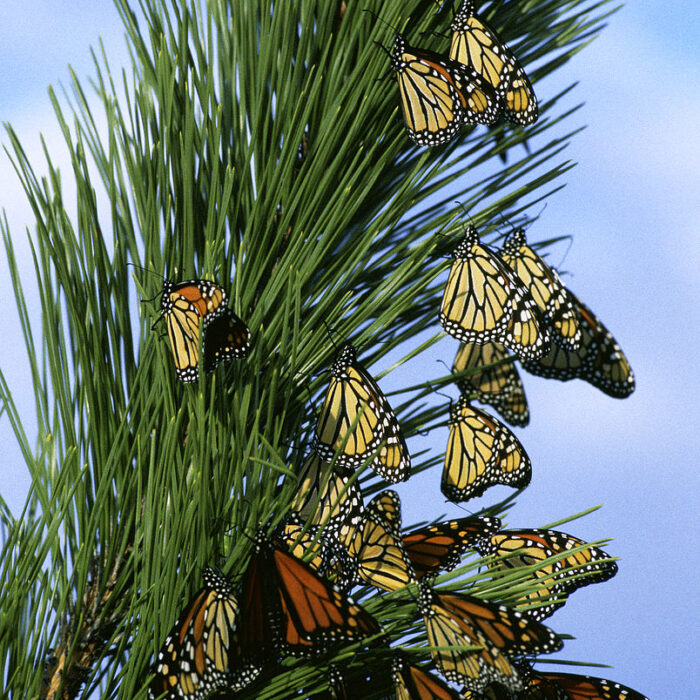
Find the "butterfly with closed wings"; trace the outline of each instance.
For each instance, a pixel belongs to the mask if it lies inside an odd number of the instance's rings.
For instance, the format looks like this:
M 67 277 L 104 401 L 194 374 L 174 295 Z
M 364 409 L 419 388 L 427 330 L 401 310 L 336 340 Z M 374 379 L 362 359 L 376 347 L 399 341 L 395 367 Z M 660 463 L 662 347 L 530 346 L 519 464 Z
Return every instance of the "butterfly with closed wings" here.
M 444 593 L 435 591 L 421 582 L 418 604 L 419 610 L 424 618 L 432 656 L 440 672 L 447 680 L 465 685 L 469 690 L 480 691 L 490 682 L 499 682 L 512 691 L 522 690 L 523 684 L 516 667 L 505 654 L 530 655 L 549 653 L 558 650 L 562 645 L 561 640 L 547 627 L 508 607 L 459 593 Z M 475 650 L 464 650 L 465 645 L 481 647 Z
M 246 356 L 250 347 L 250 333 L 246 324 L 227 307 L 228 298 L 224 289 L 216 283 L 198 278 L 175 284 L 168 279 L 163 282 L 161 302 L 161 318 L 165 319 L 172 353 L 175 363 L 177 377 L 185 383 L 192 383 L 198 380 L 199 348 L 199 322 L 203 322 L 204 366 L 206 372 L 211 372 L 222 362 Z
M 501 343 L 489 342 L 482 345 L 464 342 L 459 347 L 452 368 L 453 373 L 458 374 L 472 370 L 469 374 L 457 377 L 456 382 L 461 392 L 468 397 L 475 394 L 478 401 L 490 405 L 511 425 L 525 427 L 529 422 L 529 410 L 522 382 L 511 355 Z
M 154 677 L 149 686 L 149 699 L 162 698 L 166 700 L 202 700 L 215 689 L 225 687 L 240 690 L 254 680 L 261 670 L 259 666 L 247 666 L 232 661 L 237 657 L 235 648 L 240 612 L 231 584 L 227 579 L 210 568 L 206 568 L 203 573 L 204 585 L 187 605 L 176 621 L 158 653 L 153 669 Z
M 410 473 L 410 457 L 397 419 L 385 396 L 375 381 L 358 361 L 355 347 L 347 342 L 342 348 L 331 369 L 331 378 L 317 425 L 314 449 L 322 459 L 346 467 L 356 467 L 373 457 L 369 465 L 384 479 L 393 483 L 408 480 Z
M 528 289 L 543 315 L 545 322 L 550 329 L 552 340 L 562 347 L 574 351 L 580 347 L 581 335 L 572 295 L 564 285 L 558 275 L 527 243 L 524 228 L 518 228 L 509 235 L 501 249 L 501 257 Z
M 464 124 L 491 124 L 497 119 L 497 102 L 495 89 L 470 68 L 459 64 L 430 51 L 409 46 L 403 35 L 397 33 L 390 55 L 392 68 L 396 75 L 399 87 L 400 101 L 407 134 L 417 144 L 423 146 L 436 146 L 450 141 Z
M 470 224 L 463 239 L 452 252 L 453 261 L 443 296 L 440 313 L 440 321 L 445 331 L 462 342 L 481 344 L 496 342 L 503 344 L 521 358 L 537 359 L 544 356 L 550 349 L 549 333 L 542 322 L 541 314 L 528 290 L 494 251 L 481 243 L 476 228 Z
M 464 396 L 451 408 L 450 429 L 441 484 L 441 489 L 447 498 L 455 502 L 462 502 L 481 495 L 491 486 L 501 484 L 521 489 L 529 484 L 531 477 L 531 464 L 528 456 L 518 439 L 505 425 L 487 413 L 471 405 Z
M 528 78 L 512 51 L 498 37 L 495 31 L 482 19 L 476 13 L 474 3 L 470 0 L 465 0 L 451 25 L 452 35 L 449 55 L 451 59 L 471 69 L 495 90 L 500 108 L 504 117 L 509 121 L 519 125 L 530 125 L 538 119 L 538 106 L 536 96 Z
M 489 569 L 497 571 L 508 571 L 542 562 L 529 576 L 542 582 L 542 587 L 518 599 L 517 605 L 535 605 L 527 610 L 528 616 L 540 620 L 545 618 L 564 605 L 568 596 L 577 589 L 587 585 L 608 580 L 617 573 L 618 566 L 604 551 L 577 538 L 558 531 L 550 530 L 527 529 L 517 530 L 501 530 L 477 541 L 474 547 L 483 555 L 493 554 L 503 558 L 489 564 Z M 556 555 L 564 555 L 552 560 Z

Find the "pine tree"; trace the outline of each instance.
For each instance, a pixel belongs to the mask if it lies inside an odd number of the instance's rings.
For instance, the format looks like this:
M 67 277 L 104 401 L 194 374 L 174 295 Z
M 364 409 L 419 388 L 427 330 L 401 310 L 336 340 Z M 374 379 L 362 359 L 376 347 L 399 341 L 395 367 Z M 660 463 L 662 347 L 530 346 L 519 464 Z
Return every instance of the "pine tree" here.
M 3 547 L 0 562 L 0 665 L 8 693 L 18 697 L 144 697 L 149 666 L 184 602 L 200 586 L 202 568 L 213 563 L 236 580 L 252 552 L 250 536 L 263 524 L 277 525 L 288 512 L 297 488 L 296 474 L 310 442 L 336 339 L 352 339 L 367 366 L 391 356 L 394 366 L 421 367 L 421 356 L 442 337 L 437 318 L 449 254 L 469 217 L 487 240 L 496 241 L 503 222 L 526 224 L 538 203 L 562 186 L 571 165 L 561 153 L 572 136 L 558 95 L 540 95 L 541 118 L 531 127 L 466 128 L 448 146 L 417 149 L 406 136 L 385 51 L 399 29 L 413 41 L 444 52 L 451 9 L 426 0 L 308 0 L 301 2 L 141 0 L 138 10 L 116 0 L 132 52 L 133 71 L 114 76 L 104 55 L 95 54 L 94 89 L 99 110 L 76 75 L 67 98 L 50 95 L 72 160 L 72 173 L 60 173 L 52 163 L 52 144 L 45 143 L 48 176 L 39 178 L 11 127 L 7 127 L 13 161 L 37 221 L 31 244 L 41 303 L 41 329 L 32 328 L 7 223 L 1 223 L 34 384 L 39 432 L 36 447 L 26 435 L 6 381 L 0 374 L 0 393 L 33 480 L 24 512 L 15 516 L 2 506 Z M 157 302 L 164 279 L 214 279 L 229 291 L 233 310 L 250 325 L 252 352 L 187 386 L 177 381 Z M 536 84 L 577 52 L 602 29 L 607 2 L 549 0 L 533 3 L 496 3 L 489 17 L 518 55 Z M 446 421 L 448 405 L 434 390 L 454 381 L 450 374 L 427 382 L 410 382 L 391 399 L 413 454 L 413 474 L 438 465 L 444 456 L 421 449 L 421 433 Z M 422 622 L 415 617 L 415 589 L 384 595 L 366 587 L 360 602 L 383 623 L 390 640 L 424 641 Z M 245 697 L 292 697 L 326 688 L 327 660 L 286 660 L 264 687 Z M 520 579 L 512 591 L 494 584 L 473 559 L 457 570 L 460 589 L 510 603 L 533 583 Z M 368 469 L 360 477 L 366 497 L 386 486 Z M 77 216 L 62 195 L 67 176 L 77 185 Z M 357 645 L 338 653 L 346 661 L 357 652 Z

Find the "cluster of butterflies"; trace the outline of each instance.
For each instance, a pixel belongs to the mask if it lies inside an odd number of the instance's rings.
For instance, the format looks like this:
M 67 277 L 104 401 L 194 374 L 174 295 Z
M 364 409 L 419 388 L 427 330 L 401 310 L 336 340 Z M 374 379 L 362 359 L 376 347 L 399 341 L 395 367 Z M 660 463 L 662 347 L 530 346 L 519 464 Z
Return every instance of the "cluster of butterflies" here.
M 258 533 L 250 562 L 235 587 L 226 577 L 207 567 L 202 588 L 183 610 L 157 656 L 148 695 L 153 698 L 197 700 L 222 687 L 235 693 L 254 683 L 262 684 L 283 656 L 316 657 L 332 653 L 341 644 L 354 644 L 355 657 L 346 670 L 328 661 L 328 692 L 313 697 L 369 698 L 362 655 L 381 654 L 393 662 L 383 677 L 373 676 L 370 684 L 375 695 L 381 689 L 385 697 L 393 691 L 398 699 L 485 698 L 528 698 L 644 700 L 640 693 L 606 680 L 568 674 L 535 672 L 526 657 L 560 650 L 563 641 L 540 621 L 553 613 L 579 587 L 614 577 L 618 566 L 601 549 L 562 532 L 543 530 L 502 530 L 499 518 L 473 516 L 442 522 L 405 533 L 401 529 L 400 500 L 394 491 L 384 490 L 363 507 L 359 489 L 338 502 L 338 482 L 330 465 L 312 456 L 291 515 L 268 536 Z M 390 592 L 417 583 L 416 615 L 424 619 L 434 672 L 427 665 L 414 663 L 417 651 L 388 650 L 381 624 L 351 598 L 347 591 L 359 582 Z M 541 587 L 516 599 L 512 608 L 458 592 L 435 589 L 433 577 L 456 566 L 468 549 L 488 557 L 487 565 L 495 578 L 523 568 L 523 576 L 538 579 Z M 464 686 L 461 695 L 444 680 Z M 323 520 L 326 526 L 308 525 Z
M 424 618 L 434 666 L 447 681 L 464 685 L 465 697 L 584 698 L 642 698 L 637 692 L 601 679 L 535 672 L 521 657 L 552 652 L 561 647 L 561 640 L 541 623 L 580 586 L 613 577 L 618 567 L 599 549 L 561 532 L 529 530 L 501 531 L 498 518 L 470 517 L 438 524 L 406 534 L 402 533 L 400 497 L 388 489 L 364 505 L 356 468 L 367 464 L 388 483 L 402 482 L 410 477 L 411 459 L 397 418 L 377 383 L 358 360 L 355 346 L 346 342 L 334 362 L 310 452 L 298 475 L 298 489 L 289 515 L 270 538 L 258 534 L 253 555 L 236 591 L 226 578 L 207 568 L 203 587 L 182 613 L 157 656 L 150 696 L 195 700 L 222 686 L 234 692 L 245 688 L 283 655 L 312 656 L 325 653 L 338 643 L 382 643 L 382 627 L 348 595 L 358 582 L 392 592 L 413 583 L 420 587 L 416 610 Z M 528 421 L 527 404 L 509 349 L 532 372 L 561 379 L 583 378 L 613 396 L 626 396 L 634 389 L 634 377 L 624 354 L 602 323 L 564 287 L 556 273 L 528 246 L 522 229 L 513 232 L 499 253 L 480 243 L 476 228 L 469 226 L 463 240 L 456 246 L 439 318 L 446 331 L 462 341 L 453 368 L 463 395 L 452 409 L 441 489 L 450 500 L 467 501 L 498 482 L 520 488 L 530 482 L 531 464 L 519 440 L 500 421 L 470 404 L 471 395 L 494 406 L 508 422 L 523 425 Z M 197 377 L 200 319 L 203 326 L 205 370 L 210 371 L 221 361 L 244 356 L 249 348 L 249 330 L 227 307 L 226 291 L 211 281 L 193 280 L 179 284 L 164 282 L 162 306 L 179 379 L 193 382 Z M 457 565 L 468 548 L 490 558 L 489 566 L 495 575 L 513 567 L 530 567 L 541 587 L 515 602 L 523 612 L 460 593 L 435 591 L 429 583 L 434 576 Z M 425 669 L 396 656 L 391 674 L 399 698 L 459 697 L 454 690 Z M 337 667 L 332 674 L 332 697 L 353 697 Z
M 222 687 L 236 693 L 255 681 L 283 655 L 317 656 L 341 643 L 382 644 L 382 626 L 350 598 L 349 591 L 358 583 L 392 591 L 417 583 L 419 590 L 416 610 L 424 619 L 434 667 L 448 681 L 464 685 L 465 698 L 643 698 L 637 692 L 598 678 L 535 672 L 522 657 L 557 651 L 562 641 L 540 621 L 553 613 L 580 586 L 611 578 L 618 569 L 602 550 L 561 532 L 530 530 L 500 530 L 499 519 L 475 516 L 441 523 L 406 534 L 402 533 L 399 495 L 386 489 L 365 506 L 356 468 L 366 465 L 391 484 L 410 478 L 411 460 L 398 420 L 378 384 L 358 360 L 355 346 L 346 342 L 334 362 L 310 452 L 298 473 L 298 487 L 289 515 L 270 538 L 259 533 L 250 562 L 236 590 L 226 578 L 207 568 L 203 587 L 180 616 L 157 657 L 149 696 L 197 700 Z M 456 246 L 439 318 L 446 331 L 462 341 L 453 368 L 463 395 L 452 409 L 441 489 L 450 500 L 467 501 L 498 482 L 520 488 L 530 482 L 531 464 L 520 442 L 501 422 L 469 403 L 472 395 L 492 405 L 511 423 L 527 423 L 527 402 L 509 350 L 532 372 L 565 380 L 580 376 L 613 396 L 626 396 L 635 388 L 632 371 L 617 343 L 600 321 L 564 287 L 556 273 L 527 245 L 523 230 L 514 231 L 499 253 L 480 243 L 475 227 L 469 226 L 463 240 Z M 209 371 L 223 360 L 246 355 L 250 331 L 226 306 L 226 291 L 210 281 L 194 280 L 180 284 L 164 283 L 162 306 L 179 378 L 190 382 L 197 378 L 200 318 L 203 326 L 205 368 Z M 461 593 L 435 591 L 430 582 L 434 576 L 457 565 L 468 548 L 487 557 L 494 576 L 516 567 L 529 567 L 541 587 L 515 601 L 521 611 Z M 459 697 L 454 689 L 424 668 L 396 656 L 391 674 L 398 698 Z M 332 698 L 356 697 L 336 667 L 330 675 Z
M 283 657 L 327 657 L 328 692 L 313 697 L 342 699 L 394 694 L 399 700 L 461 698 L 552 700 L 646 700 L 640 693 L 610 681 L 581 675 L 537 672 L 528 657 L 558 651 L 563 641 L 543 622 L 581 586 L 611 579 L 618 567 L 603 550 L 565 533 L 548 530 L 502 530 L 499 518 L 474 515 L 403 532 L 399 494 L 386 489 L 364 504 L 358 467 L 369 467 L 388 483 L 404 482 L 411 474 L 411 460 L 398 420 L 376 381 L 358 360 L 356 347 L 346 342 L 335 359 L 309 453 L 300 468 L 290 511 L 278 526 L 261 529 L 255 536 L 251 558 L 235 584 L 213 568 L 204 569 L 203 586 L 183 610 L 156 656 L 148 697 L 199 700 L 222 689 L 230 695 L 265 682 Z M 470 403 L 474 398 L 493 407 L 510 425 L 527 426 L 530 414 L 515 358 L 531 373 L 564 381 L 580 377 L 613 397 L 624 398 L 634 390 L 634 374 L 617 342 L 597 317 L 566 288 L 555 271 L 528 245 L 523 229 L 514 230 L 498 252 L 481 243 L 472 225 L 456 247 L 438 318 L 446 332 L 461 342 L 451 370 L 462 395 L 451 410 L 441 489 L 450 501 L 465 502 L 499 483 L 522 489 L 531 480 L 531 462 L 519 441 L 503 423 Z M 454 17 L 449 58 L 411 46 L 398 34 L 391 54 L 408 134 L 416 144 L 434 146 L 450 140 L 463 124 L 491 124 L 501 117 L 520 125 L 532 124 L 539 114 L 533 89 L 516 58 L 466 1 Z M 201 324 L 203 369 L 210 373 L 222 362 L 248 355 L 251 331 L 229 308 L 225 290 L 213 282 L 195 279 L 177 284 L 164 281 L 161 304 L 178 378 L 186 383 L 198 380 Z M 349 595 L 357 584 L 392 592 L 410 585 L 415 591 L 415 617 L 424 623 L 430 650 L 390 648 L 382 625 Z M 493 580 L 538 581 L 508 606 L 434 586 L 434 578 L 458 565 L 469 551 L 484 557 Z M 368 678 L 362 659 L 388 659 L 383 676 Z M 352 644 L 356 655 L 343 667 L 331 661 L 333 651 Z
M 179 617 L 156 658 L 149 696 L 197 700 L 222 687 L 234 693 L 263 678 L 284 655 L 313 657 L 329 653 L 341 643 L 380 649 L 386 643 L 381 625 L 348 595 L 357 583 L 392 592 L 415 583 L 419 589 L 416 611 L 424 620 L 434 668 L 447 681 L 463 685 L 463 696 L 426 668 L 396 655 L 389 675 L 397 698 L 515 697 L 540 698 L 644 698 L 636 692 L 602 679 L 535 672 L 523 657 L 553 652 L 561 648 L 561 639 L 540 621 L 556 611 L 578 587 L 613 577 L 618 567 L 602 550 L 565 533 L 535 530 L 502 530 L 498 518 L 473 516 L 439 523 L 407 533 L 402 532 L 400 499 L 393 490 L 384 490 L 365 505 L 356 468 L 366 464 L 388 482 L 404 481 L 410 476 L 410 457 L 396 416 L 375 380 L 359 362 L 355 347 L 346 342 L 334 362 L 311 449 L 300 470 L 291 512 L 270 536 L 257 533 L 253 554 L 237 586 L 211 569 L 205 570 L 203 587 Z M 443 481 L 444 492 L 477 495 L 491 484 L 482 475 L 494 467 L 483 456 L 491 450 L 502 474 L 529 462 L 514 436 L 502 438 L 506 428 L 483 412 L 475 412 L 464 396 L 453 410 Z M 462 593 L 434 590 L 431 579 L 457 565 L 468 549 L 486 557 L 494 578 L 526 566 L 525 575 L 539 580 L 537 591 L 520 596 L 510 608 Z M 475 242 L 472 229 L 459 247 L 455 265 L 466 266 L 471 256 L 481 266 L 492 252 Z M 346 684 L 338 666 L 329 671 L 329 695 L 334 698 L 367 697 L 356 690 L 361 684 Z M 500 261 L 493 268 L 515 289 L 514 278 Z M 498 322 L 504 342 L 513 325 Z M 455 274 L 464 279 L 476 278 L 462 269 Z M 579 351 L 587 337 L 583 332 L 578 339 Z
M 511 50 L 498 37 L 495 31 L 476 14 L 472 0 L 466 0 L 454 17 L 451 27 L 451 46 L 447 57 L 431 51 L 410 46 L 402 34 L 397 34 L 390 54 L 392 66 L 398 81 L 402 111 L 408 135 L 417 145 L 434 146 L 448 142 L 456 135 L 462 125 L 493 124 L 501 118 L 519 125 L 530 125 L 538 119 L 538 105 L 530 81 Z
M 504 484 L 521 489 L 530 483 L 531 465 L 526 452 L 512 431 L 491 415 L 471 405 L 470 396 L 492 406 L 510 425 L 525 426 L 529 421 L 529 411 L 522 383 L 511 350 L 529 373 L 565 381 L 580 377 L 612 397 L 625 398 L 635 390 L 635 378 L 630 364 L 613 336 L 596 316 L 565 287 L 558 275 L 527 243 L 524 229 L 517 229 L 506 239 L 499 253 L 480 242 L 476 229 L 470 224 L 463 239 L 452 253 L 454 259 L 442 300 L 440 321 L 446 332 L 461 341 L 452 369 L 463 396 L 451 410 L 450 430 L 441 490 L 452 501 L 465 501 L 482 494 L 491 485 Z

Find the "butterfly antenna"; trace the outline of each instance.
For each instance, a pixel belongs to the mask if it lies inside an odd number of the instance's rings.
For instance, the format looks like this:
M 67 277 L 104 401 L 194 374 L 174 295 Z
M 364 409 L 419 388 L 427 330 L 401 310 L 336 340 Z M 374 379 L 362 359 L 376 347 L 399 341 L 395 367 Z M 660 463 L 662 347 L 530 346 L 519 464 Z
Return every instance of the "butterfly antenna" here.
M 548 202 L 545 202 L 543 206 L 535 217 L 532 218 L 528 223 L 525 228 L 528 229 L 533 223 L 539 219 L 542 214 L 546 209 L 548 205 Z
M 340 336 L 324 318 L 323 323 L 326 328 L 329 338 L 334 349 L 337 353 L 339 349 L 334 340 L 333 339 L 333 333 L 337 333 Z
M 396 34 L 402 33 L 394 26 L 385 20 L 380 17 L 374 12 L 368 9 L 363 9 L 363 12 L 370 14 L 374 19 L 388 27 Z
M 393 72 L 393 68 L 390 66 L 382 75 L 375 79 L 375 82 L 383 81 Z M 378 41 L 374 40 L 375 45 L 376 45 L 384 51 L 391 60 L 393 60 L 392 53 L 382 44 Z
M 570 235 L 566 235 L 564 238 L 568 239 L 568 245 L 566 250 L 563 255 L 561 260 L 557 268 L 558 271 L 558 269 L 564 262 L 573 244 L 573 237 Z

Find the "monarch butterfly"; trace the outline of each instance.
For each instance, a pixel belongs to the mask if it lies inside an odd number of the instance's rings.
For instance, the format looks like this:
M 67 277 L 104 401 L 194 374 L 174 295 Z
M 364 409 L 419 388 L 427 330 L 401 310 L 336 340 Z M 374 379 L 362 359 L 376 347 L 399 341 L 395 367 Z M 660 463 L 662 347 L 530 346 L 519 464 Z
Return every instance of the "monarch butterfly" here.
M 304 524 L 297 514 L 292 511 L 286 518 L 279 535 L 280 539 L 287 547 L 290 553 L 298 559 L 304 560 L 311 569 L 322 574 L 327 569 L 330 555 L 322 539 L 317 538 L 318 528 L 311 526 L 304 529 Z
M 344 543 L 352 560 L 356 566 L 359 577 L 374 586 L 391 591 L 396 590 L 416 580 L 412 565 L 404 547 L 401 536 L 401 507 L 399 498 L 395 491 L 385 490 L 373 498 L 365 508 L 359 525 L 350 538 Z
M 169 700 L 199 700 L 207 696 L 212 690 L 225 686 L 239 690 L 253 681 L 262 669 L 252 666 L 230 669 L 239 615 L 238 601 L 234 595 L 230 582 L 210 568 L 206 568 L 203 575 L 204 586 L 188 604 L 176 621 L 158 653 L 153 670 L 155 676 L 149 686 L 149 698 L 165 697 Z
M 536 569 L 530 576 L 542 581 L 543 587 L 518 599 L 518 605 L 538 605 L 527 610 L 528 616 L 540 620 L 549 616 L 557 609 L 563 606 L 568 595 L 580 587 L 610 579 L 617 573 L 618 567 L 604 551 L 577 538 L 558 531 L 526 529 L 522 530 L 503 530 L 475 543 L 475 548 L 483 555 L 494 554 L 505 558 L 489 565 L 492 570 L 507 570 L 523 566 L 530 566 L 541 562 L 542 566 Z M 553 562 L 548 558 L 567 552 L 571 552 Z
M 443 296 L 440 314 L 440 321 L 445 331 L 463 342 L 482 344 L 489 342 L 499 342 L 512 350 L 521 358 L 537 359 L 545 355 L 549 348 L 549 334 L 541 322 L 540 313 L 529 292 L 504 263 L 496 253 L 480 243 L 476 228 L 470 224 L 464 237 L 451 255 L 454 259 Z
M 199 322 L 201 317 L 204 324 L 204 358 L 206 371 L 212 371 L 221 362 L 237 357 L 244 357 L 248 353 L 250 333 L 245 323 L 227 308 L 227 295 L 224 289 L 217 284 L 206 280 L 194 279 L 176 284 L 169 280 L 163 282 L 161 302 L 161 318 L 165 318 L 178 378 L 187 384 L 196 381 L 198 377 L 199 343 Z
M 290 554 L 279 540 L 269 541 L 258 535 L 253 555 L 242 577 L 240 640 L 241 655 L 247 660 L 262 662 L 272 660 L 280 652 L 298 656 L 309 656 L 323 653 L 335 643 L 357 641 L 378 633 L 380 629 L 375 620 L 350 598 L 342 594 L 321 578 L 307 565 Z
M 465 0 L 460 10 L 455 16 L 451 26 L 452 34 L 450 52 L 451 59 L 471 68 L 495 89 L 507 120 L 520 125 L 530 125 L 538 119 L 538 106 L 536 97 L 527 76 L 517 60 L 506 44 L 500 41 L 493 29 L 476 15 L 472 0 Z
M 335 534 L 339 533 L 344 527 L 355 527 L 359 521 L 363 503 L 361 489 L 357 480 L 351 480 L 352 470 L 336 465 L 332 467 L 319 456 L 317 452 L 312 451 L 306 460 L 299 475 L 298 491 L 291 507 L 300 517 L 314 525 L 323 526 L 325 531 Z
M 506 240 L 501 250 L 501 256 L 528 289 L 541 311 L 553 334 L 552 338 L 562 347 L 571 350 L 577 350 L 580 346 L 581 334 L 571 294 L 562 283 L 556 271 L 549 267 L 542 259 L 527 243 L 524 229 L 520 228 L 512 232 Z
M 649 700 L 644 695 L 624 685 L 609 680 L 583 675 L 555 672 L 540 673 L 534 670 L 527 661 L 520 661 L 519 668 L 527 680 L 526 688 L 522 696 L 525 700 Z
M 465 684 L 469 690 L 480 691 L 490 682 L 499 682 L 512 691 L 521 690 L 522 682 L 515 667 L 506 656 L 506 652 L 516 655 L 550 653 L 562 647 L 561 640 L 547 627 L 505 606 L 480 600 L 474 597 L 457 593 L 437 593 L 427 586 L 421 585 L 418 603 L 419 611 L 425 618 L 429 646 L 438 647 L 431 651 L 434 660 L 446 680 Z M 480 646 L 480 650 L 464 650 L 462 646 Z
M 472 406 L 464 396 L 451 409 L 450 428 L 441 485 L 441 490 L 448 499 L 457 502 L 465 501 L 482 495 L 488 487 L 499 484 L 520 488 L 527 486 L 531 478 L 531 463 L 522 445 L 509 429 L 499 421 L 485 412 Z
M 629 362 L 613 336 L 594 313 L 570 292 L 574 303 L 581 333 L 581 344 L 578 350 L 572 351 L 567 350 L 554 343 L 549 354 L 537 361 L 523 360 L 522 367 L 534 375 L 566 381 L 575 378 L 583 379 L 613 398 L 626 398 L 635 390 L 635 377 Z
M 481 370 L 478 372 L 457 378 L 456 382 L 461 392 L 467 395 L 476 394 L 478 401 L 491 405 L 507 422 L 513 425 L 524 427 L 529 423 L 529 411 L 522 381 L 509 353 L 501 343 L 489 342 L 482 345 L 461 342 L 451 370 L 456 374 L 469 370 Z
M 355 347 L 347 342 L 342 348 L 332 367 L 332 375 L 316 430 L 315 450 L 323 460 L 331 461 L 335 456 L 336 464 L 343 466 L 359 466 L 373 454 L 377 453 L 370 465 L 381 477 L 392 483 L 407 480 L 410 474 L 410 458 L 395 415 L 388 402 L 375 381 L 358 361 Z
M 435 676 L 414 665 L 408 663 L 402 656 L 397 656 L 393 664 L 393 674 L 397 700 L 458 700 L 461 696 L 441 680 Z
M 500 529 L 502 523 L 498 518 L 472 516 L 454 520 L 450 520 L 413 531 L 402 537 L 404 547 L 412 563 L 416 578 L 420 579 L 437 574 L 440 571 L 447 571 L 459 564 L 462 555 L 467 548 L 474 546 L 475 541 L 488 537 Z
M 397 34 L 390 54 L 391 66 L 397 77 L 404 120 L 408 135 L 417 144 L 423 146 L 434 146 L 450 141 L 463 124 L 491 124 L 497 119 L 497 102 L 495 90 L 473 70 L 426 50 L 410 47 L 401 34 Z

